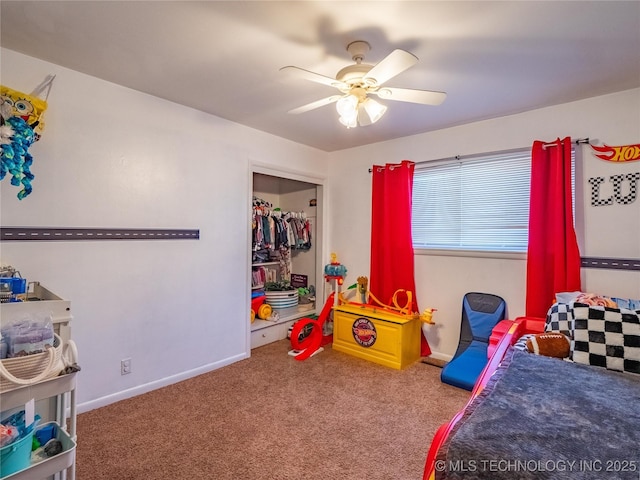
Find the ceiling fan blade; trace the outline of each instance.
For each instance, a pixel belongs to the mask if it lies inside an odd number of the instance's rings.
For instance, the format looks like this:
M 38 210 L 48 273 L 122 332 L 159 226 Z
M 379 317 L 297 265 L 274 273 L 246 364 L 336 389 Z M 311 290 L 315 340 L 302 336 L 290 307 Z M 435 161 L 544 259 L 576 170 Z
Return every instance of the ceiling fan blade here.
M 288 113 L 293 114 L 298 114 L 306 112 L 329 104 L 335 102 L 341 98 L 341 95 L 336 95 L 328 97 L 322 99 L 302 106 L 288 111 Z
M 390 79 L 401 73 L 417 63 L 418 59 L 416 56 L 404 50 L 396 49 L 372 68 L 363 78 L 365 82 L 369 79 L 374 79 L 377 85 L 381 85 Z
M 397 88 L 391 88 L 385 87 L 375 92 L 371 92 L 386 100 L 399 101 L 431 105 L 440 105 L 446 98 L 446 92 Z
M 329 77 L 294 66 L 285 66 L 280 69 L 280 71 L 292 76 L 299 78 L 330 86 L 337 88 L 349 88 L 344 82 L 339 81 L 334 78 Z

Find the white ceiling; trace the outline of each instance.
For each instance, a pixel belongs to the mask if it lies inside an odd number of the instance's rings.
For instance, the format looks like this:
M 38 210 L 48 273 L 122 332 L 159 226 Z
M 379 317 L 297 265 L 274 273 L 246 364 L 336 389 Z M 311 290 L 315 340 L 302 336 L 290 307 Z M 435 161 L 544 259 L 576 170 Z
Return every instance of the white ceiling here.
M 628 89 L 640 87 L 640 1 L 320 1 L 200 1 L 1 1 L 1 46 L 14 50 L 326 151 L 334 151 Z M 332 78 L 342 67 L 353 63 L 345 47 L 354 40 L 366 40 L 372 47 L 364 62 L 375 64 L 396 48 L 408 50 L 420 58 L 417 65 L 387 82 L 388 86 L 443 91 L 449 95 L 440 107 L 384 101 L 390 109 L 377 124 L 348 130 L 340 124 L 333 104 L 299 115 L 286 114 L 288 110 L 339 92 L 329 86 L 286 77 L 278 69 L 291 64 Z

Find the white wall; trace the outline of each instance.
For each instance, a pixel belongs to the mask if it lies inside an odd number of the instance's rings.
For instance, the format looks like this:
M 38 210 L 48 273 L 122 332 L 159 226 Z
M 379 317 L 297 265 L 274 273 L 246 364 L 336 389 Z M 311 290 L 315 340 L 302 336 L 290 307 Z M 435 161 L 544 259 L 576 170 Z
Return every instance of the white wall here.
M 531 146 L 534 140 L 550 141 L 558 137 L 589 138 L 596 144 L 620 145 L 635 144 L 640 141 L 640 89 L 636 89 L 497 119 L 489 120 L 330 154 L 329 194 L 331 211 L 329 233 L 331 240 L 330 250 L 337 252 L 343 264 L 347 266 L 351 283 L 358 275 L 369 275 L 371 178 L 368 170 L 373 164 L 396 163 L 404 159 L 420 162 Z M 505 298 L 511 318 L 524 314 L 526 275 L 525 259 L 501 259 L 416 255 L 416 294 L 421 308 L 434 307 L 439 309 L 434 318 L 438 325 L 423 327 L 435 356 L 447 359 L 454 353 L 458 341 L 462 296 L 469 291 L 495 293 Z M 580 146 L 578 155 L 577 216 L 582 256 L 640 258 L 640 197 L 632 204 L 595 207 L 590 206 L 591 191 L 587 178 L 640 171 L 640 162 L 613 164 L 595 158 L 589 146 Z M 640 272 L 583 269 L 583 290 L 616 296 L 640 298 Z M 603 189 L 603 197 L 611 194 L 611 183 L 608 192 Z
M 59 295 L 72 301 L 73 334 L 80 351 L 79 402 L 83 411 L 248 357 L 249 353 L 249 321 L 250 165 L 254 162 L 314 177 L 327 176 L 327 154 L 268 134 L 17 53 L 2 48 L 2 84 L 28 93 L 49 74 L 57 75 L 51 91 L 43 136 L 30 150 L 34 158 L 33 193 L 21 202 L 15 197 L 19 189 L 10 185 L 7 177 L 0 185 L 2 226 L 172 228 L 200 229 L 200 240 L 144 241 L 3 242 L 1 260 L 18 268 L 29 281 L 36 280 Z M 132 357 L 132 374 L 120 376 L 120 359 Z

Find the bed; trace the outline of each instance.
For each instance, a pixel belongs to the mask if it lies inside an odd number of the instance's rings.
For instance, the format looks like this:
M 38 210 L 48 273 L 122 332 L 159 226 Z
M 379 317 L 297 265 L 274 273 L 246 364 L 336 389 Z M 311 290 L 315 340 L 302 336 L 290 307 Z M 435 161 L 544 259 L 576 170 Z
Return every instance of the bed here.
M 466 406 L 436 432 L 427 456 L 423 480 L 484 479 L 498 480 L 505 479 L 640 479 L 640 311 L 621 308 L 616 304 L 582 303 L 573 299 L 567 303 L 557 302 L 550 308 L 546 319 L 520 318 L 501 322 L 496 329 L 499 340 L 494 339 L 493 354 L 477 382 Z M 568 358 L 557 358 L 531 353 L 522 345 L 532 336 L 539 338 L 544 332 L 563 332 L 570 343 Z

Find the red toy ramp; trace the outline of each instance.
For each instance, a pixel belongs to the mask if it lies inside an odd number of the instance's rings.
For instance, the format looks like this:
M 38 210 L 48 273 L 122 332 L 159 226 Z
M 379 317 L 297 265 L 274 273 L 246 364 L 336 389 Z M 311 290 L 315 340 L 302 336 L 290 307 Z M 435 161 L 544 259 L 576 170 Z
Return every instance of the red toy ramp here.
M 300 350 L 299 354 L 295 355 L 296 360 L 302 361 L 310 357 L 319 349 L 322 344 L 323 338 L 322 332 L 324 323 L 328 318 L 334 303 L 334 293 L 330 293 L 321 312 L 317 319 L 303 318 L 297 321 L 293 326 L 291 334 L 291 344 L 294 350 Z M 311 330 L 309 334 L 301 340 L 299 338 L 301 333 L 307 326 L 311 326 Z

